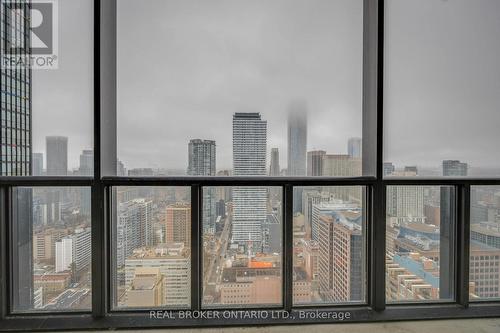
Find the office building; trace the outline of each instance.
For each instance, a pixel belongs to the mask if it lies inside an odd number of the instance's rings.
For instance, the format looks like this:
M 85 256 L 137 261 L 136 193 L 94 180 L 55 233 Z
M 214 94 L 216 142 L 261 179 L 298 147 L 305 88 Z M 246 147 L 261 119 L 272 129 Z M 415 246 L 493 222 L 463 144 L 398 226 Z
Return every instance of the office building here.
M 49 188 L 37 191 L 37 195 L 34 196 L 33 205 L 33 224 L 46 226 L 56 224 L 61 221 L 61 191 L 58 189 L 54 189 Z
M 479 223 L 473 223 L 470 228 L 471 240 L 473 240 L 496 249 L 500 249 L 500 223 L 492 222 L 481 222 Z
M 68 174 L 68 138 L 63 136 L 47 136 L 46 139 L 47 175 L 52 176 L 60 176 Z
M 71 234 L 66 236 L 59 241 L 55 243 L 55 255 L 56 259 L 55 272 L 57 273 L 73 269 L 77 272 L 80 272 L 89 267 L 91 260 L 91 230 L 89 226 L 88 228 L 78 228 Z
M 267 122 L 261 119 L 260 113 L 235 113 L 233 117 L 233 171 L 235 176 L 263 176 L 267 175 L 266 166 Z M 262 224 L 266 221 L 267 205 L 267 189 L 260 187 L 232 187 L 233 212 L 232 231 L 232 242 L 251 248 L 253 252 L 260 252 L 262 247 Z
M 73 243 L 73 258 L 74 268 L 76 272 L 81 272 L 86 269 L 89 269 L 91 261 L 91 227 L 85 228 L 77 228 L 71 236 Z
M 310 240 L 305 242 L 303 247 L 304 261 L 304 267 L 307 274 L 309 280 L 314 281 L 318 279 L 319 272 L 318 269 L 319 247 L 318 241 Z
M 265 255 L 252 258 L 241 258 L 241 263 L 234 262 L 229 266 L 224 268 L 222 275 L 222 282 L 220 285 L 220 304 L 226 304 L 240 305 L 247 304 L 279 304 L 281 301 L 281 295 L 282 285 L 280 261 L 281 259 L 279 255 Z
M 2 63 L 1 72 L 1 102 L 0 123 L 2 130 L 0 138 L 0 176 L 23 176 L 31 174 L 32 165 L 31 162 L 32 143 L 31 80 L 32 74 L 30 67 L 22 64 L 15 66 L 5 66 Z M 6 9 L 4 15 L 4 10 L 2 7 L 2 33 L 4 30 L 4 17 L 9 23 L 11 27 L 13 23 L 18 27 L 19 31 L 30 19 L 29 15 L 20 16 L 17 18 L 10 18 L 10 11 Z M 5 37 L 2 34 L 1 55 L 9 54 L 10 50 L 5 49 L 8 44 L 3 42 Z M 19 56 L 29 56 L 30 52 L 28 48 L 24 48 L 17 52 L 22 52 Z M 30 43 L 30 36 L 27 36 L 27 42 Z M 6 1 L 2 1 L 2 6 L 6 5 Z
M 442 168 L 443 176 L 456 176 L 458 177 L 467 176 L 468 172 L 468 165 L 467 163 L 463 163 L 458 160 L 444 160 L 442 163 Z
M 321 191 L 321 189 L 315 188 L 313 187 L 303 188 L 302 195 L 302 210 L 304 217 L 305 230 L 306 234 L 309 238 L 311 237 L 312 215 L 313 204 L 318 204 L 318 203 L 334 201 L 334 197 L 332 193 L 325 191 Z
M 311 151 L 307 152 L 307 175 L 310 176 L 322 176 L 323 174 L 323 168 L 324 156 L 326 155 L 326 151 L 321 150 L 317 150 L 315 151 Z
M 337 215 L 334 225 L 333 235 L 334 239 L 333 243 L 334 249 L 334 277 L 333 300 L 336 302 L 354 302 L 364 300 L 365 283 L 364 278 L 365 274 L 364 255 L 364 247 L 362 227 L 362 218 L 359 211 L 352 211 L 350 212 L 344 212 Z
M 183 243 L 186 247 L 190 247 L 191 235 L 191 208 L 189 204 L 183 204 L 179 203 L 177 204 L 171 205 L 166 208 L 166 212 L 164 226 L 164 233 L 166 242 L 170 242 Z
M 307 171 L 306 167 L 307 151 L 307 105 L 302 101 L 295 101 L 290 106 L 288 111 L 287 148 L 287 176 L 305 176 Z M 299 194 L 293 198 L 294 206 L 294 213 L 300 212 L 302 207 L 300 206 L 302 188 L 298 188 L 297 190 Z
M 330 301 L 334 298 L 332 294 L 334 279 L 334 271 L 335 263 L 333 262 L 334 258 L 333 234 L 334 220 L 332 216 L 322 215 L 318 218 L 317 236 L 316 238 L 319 244 L 318 263 L 318 279 L 319 293 L 322 300 L 326 301 Z
M 55 244 L 67 235 L 67 230 L 63 229 L 47 228 L 37 232 L 33 236 L 33 259 L 36 261 L 44 261 L 53 262 L 55 259 Z
M 395 171 L 395 167 L 393 163 L 389 162 L 384 162 L 383 165 L 383 176 L 388 176 L 392 175 Z
M 123 267 L 126 258 L 127 258 L 132 254 L 134 250 L 141 247 L 154 245 L 154 234 L 152 216 L 152 202 L 143 198 L 139 199 L 135 199 L 119 204 L 118 211 L 118 216 L 116 229 L 117 257 L 117 267 Z
M 79 175 L 82 176 L 92 176 L 93 174 L 94 157 L 93 150 L 83 150 L 81 155 L 80 156 Z
M 362 218 L 361 211 L 335 211 L 328 215 L 320 215 L 318 221 L 318 271 L 319 293 L 323 301 L 340 303 L 344 302 L 359 301 L 363 301 L 365 288 L 364 277 L 364 258 L 362 224 Z
M 307 107 L 305 103 L 297 101 L 291 104 L 288 113 L 288 120 L 287 145 L 288 149 L 287 156 L 287 174 L 290 176 L 306 176 L 306 160 L 307 138 Z
M 308 304 L 312 302 L 313 293 L 311 287 L 311 282 L 307 275 L 306 271 L 299 267 L 293 267 L 293 300 L 295 304 Z
M 266 170 L 267 121 L 261 119 L 260 113 L 235 113 L 233 116 L 233 171 L 235 176 L 266 176 Z
M 1 129 L 0 142 L 0 176 L 23 176 L 32 175 L 32 161 L 31 156 L 33 147 L 32 142 L 32 79 L 32 69 L 24 64 L 18 64 L 14 66 L 6 66 L 2 63 L 1 70 L 0 125 Z M 15 198 L 12 209 L 12 217 L 13 221 L 11 233 L 17 244 L 24 244 L 23 247 L 14 246 L 11 254 L 14 259 L 11 266 L 12 282 L 12 308 L 18 310 L 30 310 L 33 306 L 33 298 L 32 225 L 32 188 L 18 188 L 13 193 Z M 22 31 L 22 27 L 26 26 L 31 20 L 28 3 L 19 3 L 25 14 L 11 17 L 12 11 L 2 9 L 1 27 L 2 31 L 2 41 L 0 48 L 2 56 L 11 51 L 5 48 L 10 44 L 2 42 L 4 38 L 11 37 L 6 33 L 7 23 L 18 31 Z M 22 48 L 17 51 L 20 57 L 31 57 L 30 48 Z M 24 41 L 28 46 L 31 42 L 31 34 L 26 34 Z M 8 5 L 7 1 L 2 1 L 1 6 Z
M 425 222 L 424 205 L 424 186 L 389 186 L 387 189 L 387 215 L 390 217 L 395 219 L 397 224 L 408 222 Z
M 323 176 L 342 177 L 352 177 L 361 175 L 361 170 L 362 164 L 360 158 L 353 158 L 348 155 L 336 154 L 328 154 L 323 156 L 322 174 Z
M 275 176 L 273 177 L 280 176 L 280 169 L 279 156 L 279 152 L 278 148 L 272 148 L 271 151 L 271 156 L 270 165 L 269 176 Z
M 164 278 L 159 268 L 147 267 L 140 267 L 136 268 L 134 277 L 129 286 L 126 292 L 126 307 L 158 307 L 164 304 L 165 299 L 163 290 L 164 282 Z
M 340 200 L 332 200 L 327 202 L 321 201 L 315 204 L 312 204 L 311 227 L 311 239 L 317 241 L 319 240 L 319 228 L 320 220 L 321 216 L 330 216 L 350 211 L 355 212 L 359 212 L 359 206 L 355 204 L 350 203 L 346 203 Z
M 216 170 L 216 145 L 215 141 L 211 140 L 193 139 L 189 141 L 188 148 L 188 165 L 187 174 L 195 176 L 215 176 Z
M 137 270 L 143 268 L 154 269 L 158 269 L 163 278 L 163 299 L 161 304 L 165 306 L 188 307 L 190 303 L 191 278 L 190 265 L 190 251 L 188 247 L 185 247 L 183 243 L 167 243 L 152 247 L 136 249 L 133 253 L 125 262 L 125 283 L 128 290 L 136 276 Z M 126 303 L 126 299 L 120 302 Z
M 70 270 L 71 266 L 73 262 L 73 241 L 72 237 L 66 237 L 55 243 L 55 247 L 56 253 L 55 272 L 57 273 Z

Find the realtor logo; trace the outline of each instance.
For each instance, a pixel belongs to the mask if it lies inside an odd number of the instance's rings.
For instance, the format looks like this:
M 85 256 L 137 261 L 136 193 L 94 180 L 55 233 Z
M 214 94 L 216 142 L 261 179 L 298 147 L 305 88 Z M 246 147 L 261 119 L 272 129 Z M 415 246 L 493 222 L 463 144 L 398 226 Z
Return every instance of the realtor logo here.
M 17 2 L 8 1 L 2 2 L 2 24 L 3 28 L 2 63 L 6 68 L 17 67 L 29 67 L 37 69 L 56 69 L 58 57 L 58 23 L 57 0 L 25 0 L 27 1 Z

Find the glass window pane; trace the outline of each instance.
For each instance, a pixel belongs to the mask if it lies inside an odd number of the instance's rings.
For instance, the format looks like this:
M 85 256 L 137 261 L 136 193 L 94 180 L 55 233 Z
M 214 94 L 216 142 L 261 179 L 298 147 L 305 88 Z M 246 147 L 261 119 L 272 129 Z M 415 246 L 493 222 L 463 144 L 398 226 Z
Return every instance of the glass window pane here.
M 455 242 L 455 233 L 454 188 L 446 186 L 387 186 L 386 257 L 386 299 L 388 303 L 413 302 L 452 301 L 454 297 L 455 268 L 454 264 Z
M 14 312 L 67 311 L 78 310 L 91 311 L 91 198 L 90 187 L 15 187 L 12 192 L 12 237 L 13 241 L 12 254 L 12 307 Z
M 220 306 L 226 308 L 256 306 L 260 305 L 271 306 L 278 306 L 282 304 L 282 232 L 283 228 L 282 219 L 282 194 L 281 187 L 203 187 L 203 307 L 207 308 Z
M 309 175 L 346 176 L 361 175 L 363 6 L 363 0 L 238 0 L 234 1 L 220 0 L 205 1 L 187 0 L 118 0 L 117 95 L 117 148 L 120 164 L 118 173 L 137 176 L 184 175 L 200 175 L 200 158 L 213 166 L 213 171 L 202 175 L 304 176 Z M 314 173 L 307 171 L 307 151 L 325 150 L 329 167 Z M 254 155 L 251 161 L 242 158 L 249 150 Z
M 473 186 L 471 189 L 471 222 L 470 239 L 471 243 L 470 252 L 470 271 L 469 275 L 470 289 L 470 297 L 471 301 L 489 300 L 500 298 L 500 197 L 500 187 L 496 186 Z
M 62 1 L 34 2 L 30 12 L 27 1 L 2 1 L 2 8 L 1 23 L 3 36 L 8 23 L 13 23 L 20 29 L 7 29 L 11 38 L 21 37 L 31 22 L 36 25 L 41 19 L 41 25 L 36 29 L 44 34 L 31 34 L 31 45 L 28 33 L 25 41 L 31 48 L 31 52 L 18 45 L 20 51 L 13 56 L 7 57 L 13 60 L 30 57 L 33 66 L 7 65 L 3 61 L 1 72 L 2 77 L 0 122 L 2 130 L 0 138 L 0 176 L 23 176 L 32 175 L 65 176 L 76 175 L 89 176 L 93 175 L 93 30 L 93 0 L 75 0 L 73 1 Z M 23 14 L 10 17 L 10 13 L 14 10 L 13 6 Z M 11 39 L 9 45 L 15 45 Z
M 385 52 L 384 79 L 385 153 L 384 160 L 395 167 L 397 176 L 414 176 L 413 170 L 405 167 L 417 167 L 418 176 L 500 176 L 499 146 L 500 100 L 500 47 L 497 39 L 500 34 L 500 21 L 498 17 L 500 2 L 493 0 L 458 0 L 448 1 L 426 0 L 388 0 L 385 4 Z
M 113 205 L 112 246 L 113 307 L 118 309 L 129 308 L 167 308 L 184 309 L 190 307 L 191 287 L 191 212 L 190 187 L 129 187 L 121 186 L 112 188 Z
M 293 304 L 298 305 L 360 303 L 366 300 L 366 217 L 364 207 L 364 197 L 365 189 L 361 187 L 296 187 L 294 191 L 293 245 Z

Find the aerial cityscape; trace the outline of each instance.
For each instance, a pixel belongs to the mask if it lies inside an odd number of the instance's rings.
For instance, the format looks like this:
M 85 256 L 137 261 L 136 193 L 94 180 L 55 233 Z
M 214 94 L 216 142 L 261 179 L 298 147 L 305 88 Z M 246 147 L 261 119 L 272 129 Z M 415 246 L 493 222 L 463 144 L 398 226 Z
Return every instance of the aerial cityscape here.
M 231 122 L 232 128 L 219 129 L 233 138 L 222 142 L 209 135 L 182 134 L 177 136 L 187 157 L 157 166 L 145 160 L 143 165 L 128 166 L 126 160 L 131 156 L 116 156 L 116 176 L 167 176 L 348 177 L 371 176 L 363 173 L 363 140 L 355 130 L 344 130 L 342 121 L 324 125 L 321 130 L 327 133 L 341 132 L 343 139 L 330 142 L 329 135 L 311 143 L 310 137 L 319 135 L 310 124 L 323 122 L 314 110 L 314 95 L 311 103 L 291 98 L 287 106 L 279 110 L 287 117 L 277 122 L 269 108 L 261 109 L 249 106 L 250 111 L 232 111 L 231 117 L 211 117 L 218 121 Z M 112 188 L 110 232 L 112 308 L 117 309 L 140 308 L 188 309 L 191 305 L 192 216 L 190 187 L 178 186 L 117 186 Z M 92 302 L 91 266 L 93 255 L 91 249 L 91 187 L 14 187 L 12 211 L 12 304 L 14 311 L 90 311 Z M 209 186 L 202 189 L 201 279 L 202 308 L 261 306 L 281 306 L 283 301 L 283 200 L 281 187 L 247 186 Z M 367 250 L 368 210 L 365 186 L 304 186 L 293 188 L 293 305 L 366 303 L 367 299 Z M 408 302 L 451 301 L 455 296 L 455 245 L 454 188 L 449 186 L 412 186 L 387 186 L 386 229 L 386 298 L 389 303 Z M 39 149 L 34 149 L 33 130 L 37 125 L 31 116 L 38 111 L 31 102 L 33 83 L 30 69 L 2 68 L 0 176 L 69 176 L 94 177 L 94 153 L 90 144 L 71 149 L 72 138 L 63 127 L 35 143 Z M 473 186 L 471 199 L 469 295 L 472 300 L 500 298 L 500 187 Z M 457 157 L 433 166 L 408 165 L 386 161 L 383 165 L 383 177 L 467 177 L 489 173 Z M 345 110 L 357 109 L 352 105 L 323 108 L 324 113 L 334 118 Z M 78 167 L 71 166 L 68 151 L 79 151 Z M 223 158 L 232 161 L 219 166 L 221 148 L 232 151 Z M 272 131 L 277 127 L 286 128 L 286 138 Z M 145 140 L 152 150 L 161 142 Z M 152 117 L 150 126 L 164 123 Z M 139 138 L 134 135 L 128 135 L 127 140 Z M 169 138 L 164 138 L 160 144 L 169 143 Z
M 282 303 L 282 243 L 283 203 L 280 187 L 203 187 L 202 238 L 203 307 L 259 305 L 278 306 Z M 191 269 L 191 212 L 189 187 L 139 187 L 122 186 L 113 188 L 112 252 L 113 256 L 114 308 L 165 307 L 179 309 L 190 308 Z M 366 302 L 366 213 L 363 205 L 365 190 L 363 186 L 313 186 L 294 188 L 293 211 L 293 301 L 296 305 L 359 303 Z M 19 276 L 18 286 L 28 285 L 27 289 L 20 288 L 18 303 L 20 310 L 36 310 L 89 309 L 91 305 L 91 255 L 90 188 L 20 188 L 16 189 L 19 207 L 31 207 L 31 218 L 19 213 L 18 222 L 33 234 L 26 239 L 32 255 L 24 249 L 18 251 L 18 269 L 31 274 Z M 453 299 L 453 248 L 453 220 L 449 211 L 454 189 L 444 186 L 389 186 L 387 190 L 386 261 L 386 294 L 388 302 L 409 302 Z M 257 176 L 321 176 L 344 177 L 361 175 L 362 143 L 361 138 L 350 138 L 347 143 L 348 154 L 331 154 L 324 150 L 307 151 L 307 110 L 293 107 L 288 114 L 288 168 L 280 168 L 277 148 L 272 148 L 267 159 L 267 123 L 260 113 L 234 113 L 233 118 L 233 170 L 217 170 L 216 141 L 207 139 L 190 139 L 186 146 L 189 158 L 186 162 L 186 174 L 194 176 L 236 175 Z M 478 299 L 500 297 L 500 189 L 493 187 L 474 187 L 472 194 L 470 295 Z M 41 153 L 32 154 L 32 175 L 67 175 L 68 138 L 61 136 L 46 137 L 47 165 Z M 444 160 L 442 166 L 442 176 L 467 176 L 468 165 L 458 160 Z M 84 149 L 80 156 L 80 166 L 72 174 L 86 176 L 93 175 L 93 151 Z M 398 169 L 391 163 L 384 163 L 384 176 L 419 176 L 416 165 Z M 118 163 L 118 175 L 156 175 L 154 170 L 146 168 L 127 170 L 123 163 Z

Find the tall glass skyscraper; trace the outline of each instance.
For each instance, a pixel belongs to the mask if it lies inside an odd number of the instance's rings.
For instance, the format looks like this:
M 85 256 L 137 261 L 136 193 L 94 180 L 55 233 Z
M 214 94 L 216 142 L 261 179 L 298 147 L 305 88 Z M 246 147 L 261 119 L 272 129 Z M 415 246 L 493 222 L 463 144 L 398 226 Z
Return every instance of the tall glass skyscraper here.
M 287 174 L 290 176 L 306 176 L 306 160 L 307 138 L 307 108 L 304 102 L 295 102 L 290 107 L 288 115 L 288 145 L 287 166 L 288 170 Z
M 261 119 L 260 113 L 235 113 L 233 116 L 233 171 L 235 176 L 266 176 L 267 121 Z M 233 187 L 233 194 L 232 242 L 247 247 L 248 252 L 260 252 L 262 249 L 262 224 L 266 221 L 267 195 L 267 189 L 260 187 Z
M 90 150 L 86 149 L 88 150 L 83 150 L 81 155 L 80 156 L 79 175 L 84 176 L 92 176 L 93 174 L 93 167 L 94 157 L 93 150 Z
M 288 116 L 287 149 L 288 147 L 287 161 L 287 176 L 306 176 L 307 130 L 307 107 L 305 102 L 297 102 L 292 103 L 289 110 Z M 300 187 L 296 196 L 294 196 L 294 212 L 300 212 L 302 207 L 301 203 L 302 197 L 302 190 Z
M 216 172 L 216 143 L 212 140 L 193 139 L 189 141 L 188 150 L 188 175 L 197 176 L 215 176 Z M 215 233 L 216 206 L 215 189 L 212 187 L 205 187 L 203 190 L 203 228 L 204 232 L 211 233 Z
M 1 72 L 1 110 L 0 119 L 1 127 L 0 146 L 1 152 L 0 175 L 5 176 L 23 176 L 31 174 L 31 159 L 32 139 L 31 124 L 32 120 L 31 109 L 31 70 L 29 66 L 18 64 L 14 66 L 6 66 L 2 63 Z M 15 11 L 10 8 L 12 2 L 3 0 L 1 2 L 2 9 L 1 32 L 2 39 L 1 46 L 2 55 L 24 58 L 29 55 L 30 47 L 17 47 L 17 45 L 30 45 L 29 20 L 29 1 L 15 3 L 16 9 L 25 6 L 23 11 L 24 15 L 12 15 Z
M 0 147 L 0 176 L 27 176 L 31 174 L 32 129 L 31 68 L 22 63 L 11 66 L 1 65 L 1 105 L 0 122 L 1 126 Z M 12 256 L 16 259 L 12 261 L 13 307 L 18 310 L 30 309 L 33 301 L 32 256 L 32 192 L 31 188 L 18 187 L 13 190 L 12 225 L 12 232 L 17 245 L 12 248 Z M 1 0 L 1 52 L 2 56 L 24 59 L 29 58 L 31 41 L 30 30 L 30 1 L 23 1 L 13 2 Z M 16 12 L 23 15 L 15 15 Z
M 48 136 L 46 139 L 47 163 L 47 175 L 54 176 L 58 176 L 67 175 L 68 171 L 68 138 L 63 136 Z
M 272 176 L 279 176 L 280 174 L 279 154 L 279 152 L 278 148 L 272 148 L 271 151 L 271 158 L 269 175 Z

